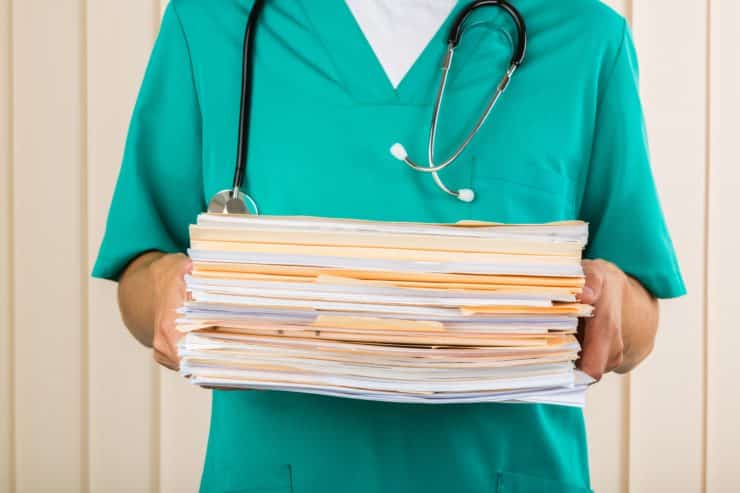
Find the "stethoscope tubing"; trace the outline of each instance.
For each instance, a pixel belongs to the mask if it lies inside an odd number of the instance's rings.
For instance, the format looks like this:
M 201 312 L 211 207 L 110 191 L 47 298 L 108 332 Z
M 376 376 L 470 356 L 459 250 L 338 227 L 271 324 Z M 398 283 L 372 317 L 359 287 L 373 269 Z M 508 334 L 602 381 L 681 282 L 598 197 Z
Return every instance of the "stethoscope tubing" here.
M 243 61 L 242 66 L 241 99 L 239 121 L 236 162 L 232 190 L 235 198 L 243 185 L 246 173 L 246 166 L 249 144 L 249 132 L 251 120 L 251 110 L 253 83 L 253 56 L 257 21 L 264 6 L 264 0 L 255 0 L 248 17 L 243 43 Z
M 506 0 L 475 0 L 461 10 L 453 21 L 448 39 L 448 46 L 442 66 L 442 74 L 433 109 L 427 150 L 428 165 L 424 166 L 417 164 L 409 158 L 401 145 L 396 143 L 391 149 L 392 154 L 413 169 L 425 173 L 431 173 L 437 186 L 446 193 L 467 201 L 473 200 L 474 194 L 472 190 L 466 189 L 455 191 L 449 189 L 437 174 L 454 162 L 467 147 L 490 115 L 494 107 L 507 87 L 515 71 L 524 60 L 527 46 L 527 36 L 525 23 L 520 13 Z M 464 140 L 449 157 L 440 163 L 436 163 L 434 153 L 440 111 L 455 50 L 462 37 L 465 22 L 474 10 L 486 6 L 494 6 L 502 8 L 513 20 L 517 29 L 517 42 L 508 67 L 481 115 Z M 244 213 L 248 211 L 247 202 L 251 205 L 254 212 L 258 214 L 257 205 L 251 196 L 242 192 L 245 180 L 249 145 L 254 67 L 254 50 L 256 26 L 266 0 L 255 0 L 248 16 L 244 34 L 243 49 L 241 92 L 236 159 L 232 188 L 218 193 L 209 204 L 209 211 Z M 394 149 L 397 145 L 401 149 Z
M 460 155 L 472 140 L 491 113 L 494 107 L 505 90 L 517 66 L 511 66 L 498 85 L 494 94 L 489 100 L 485 109 L 465 139 L 457 149 L 444 161 L 440 163 L 436 163 L 434 156 L 435 141 L 438 125 L 438 119 L 444 91 L 446 85 L 447 75 L 443 75 L 434 107 L 432 121 L 430 127 L 430 135 L 428 145 L 428 160 L 430 164 L 427 166 L 420 165 L 415 163 L 406 156 L 403 160 L 408 166 L 417 171 L 435 174 L 444 169 L 454 162 Z

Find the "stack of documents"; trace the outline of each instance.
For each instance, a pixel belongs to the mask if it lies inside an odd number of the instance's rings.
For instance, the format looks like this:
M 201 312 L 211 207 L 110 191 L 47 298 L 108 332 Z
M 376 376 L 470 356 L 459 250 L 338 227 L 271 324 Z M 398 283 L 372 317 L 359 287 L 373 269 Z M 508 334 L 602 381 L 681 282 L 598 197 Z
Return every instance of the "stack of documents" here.
M 286 390 L 362 399 L 415 403 L 451 403 L 494 401 L 542 402 L 581 406 L 588 379 L 573 368 L 580 348 L 575 335 L 579 317 L 591 315 L 591 307 L 576 300 L 584 283 L 580 257 L 587 238 L 587 224 L 578 221 L 531 225 L 508 225 L 479 222 L 448 224 L 402 223 L 304 217 L 202 214 L 190 229 L 193 272 L 186 279 L 188 298 L 178 321 L 178 329 L 186 333 L 180 342 L 181 372 L 195 384 L 210 387 Z

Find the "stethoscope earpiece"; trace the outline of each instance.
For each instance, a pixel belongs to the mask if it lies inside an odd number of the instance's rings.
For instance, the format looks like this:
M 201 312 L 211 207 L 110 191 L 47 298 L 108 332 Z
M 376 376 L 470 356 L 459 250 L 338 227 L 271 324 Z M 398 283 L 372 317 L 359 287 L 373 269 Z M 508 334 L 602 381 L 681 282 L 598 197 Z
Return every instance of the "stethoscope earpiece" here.
M 468 203 L 473 202 L 475 198 L 475 194 L 474 190 L 468 188 L 465 188 L 458 190 L 458 199 L 464 202 Z
M 408 157 L 408 153 L 403 145 L 397 142 L 390 147 L 390 152 L 392 156 L 401 161 L 405 161 Z

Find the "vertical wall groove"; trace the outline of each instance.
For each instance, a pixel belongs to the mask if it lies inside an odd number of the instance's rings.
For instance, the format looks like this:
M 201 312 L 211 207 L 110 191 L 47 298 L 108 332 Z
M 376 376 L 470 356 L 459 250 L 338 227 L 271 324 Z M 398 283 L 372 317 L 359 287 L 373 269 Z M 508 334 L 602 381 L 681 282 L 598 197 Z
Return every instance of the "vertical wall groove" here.
M 153 466 L 152 483 L 151 488 L 153 492 L 160 493 L 161 489 L 161 455 L 162 451 L 161 442 L 161 381 L 158 367 L 153 365 L 151 370 L 152 380 L 152 408 L 151 419 L 153 424 L 151 436 L 151 454 L 154 462 Z
M 13 292 L 13 244 L 12 240 L 13 222 L 12 204 L 13 200 L 13 161 L 13 133 L 12 126 L 13 118 L 12 59 L 12 0 L 0 1 L 0 32 L 3 38 L 0 44 L 2 51 L 0 55 L 0 127 L 0 222 L 0 290 L 0 346 L 3 350 L 0 363 L 1 386 L 0 392 L 2 405 L 0 412 L 0 437 L 2 449 L 0 451 L 0 490 L 15 491 L 15 391 L 14 361 Z
M 630 440 L 631 414 L 631 375 L 625 375 L 625 383 L 622 390 L 622 403 L 624 418 L 623 427 L 623 446 L 621 453 L 623 463 L 621 483 L 621 489 L 622 493 L 629 493 L 630 475 L 630 457 L 629 457 L 631 446 Z
M 9 66 L 8 81 L 9 92 L 8 125 L 8 165 L 9 169 L 8 178 L 8 223 L 11 236 L 8 240 L 9 265 L 8 270 L 9 308 L 8 312 L 11 355 L 9 359 L 10 363 L 10 377 L 11 401 L 10 418 L 11 428 L 10 433 L 11 455 L 10 459 L 11 473 L 11 485 L 12 491 L 17 491 L 16 469 L 17 471 L 16 438 L 16 399 L 17 391 L 16 366 L 15 310 L 15 297 L 13 287 L 15 283 L 15 248 L 12 239 L 15 229 L 14 213 L 15 195 L 13 184 L 14 178 L 15 133 L 14 129 L 15 113 L 15 89 L 14 80 L 11 74 L 14 67 L 14 29 L 12 20 L 14 16 L 14 0 L 9 0 L 8 19 L 9 24 L 8 61 Z
M 707 224 L 707 282 L 708 320 L 706 374 L 706 486 L 707 493 L 720 493 L 740 491 L 740 476 L 738 472 L 738 458 L 740 454 L 740 429 L 737 425 L 737 418 L 740 414 L 740 395 L 736 392 L 740 363 L 738 352 L 740 345 L 740 333 L 737 329 L 737 281 L 740 277 L 740 265 L 737 261 L 737 246 L 740 242 L 740 231 L 737 227 L 737 212 L 740 208 L 740 169 L 737 165 L 737 130 L 740 125 L 740 61 L 736 49 L 740 42 L 740 4 L 735 0 L 712 0 L 710 4 L 711 48 L 710 80 L 711 84 L 710 140 L 711 154 L 709 212 Z
M 162 13 L 165 7 L 168 0 L 152 0 L 152 8 L 153 12 L 152 19 L 152 29 L 153 37 L 155 39 L 160 27 Z
M 8 284 L 9 294 L 8 298 L 9 306 L 7 315 L 8 319 L 10 340 L 9 345 L 11 352 L 10 359 L 10 400 L 11 408 L 9 412 L 11 429 L 10 434 L 10 444 L 11 448 L 10 459 L 10 486 L 12 491 L 16 491 L 16 420 L 15 406 L 17 390 L 15 369 L 16 365 L 15 350 L 15 299 L 13 287 L 15 280 L 15 269 L 14 265 L 15 251 L 12 236 L 15 228 L 14 219 L 14 189 L 12 185 L 14 178 L 14 117 L 15 102 L 14 98 L 15 90 L 13 78 L 11 74 L 14 66 L 14 31 L 12 22 L 14 11 L 14 0 L 9 0 L 8 5 L 9 38 L 8 43 L 8 61 L 9 71 L 7 75 L 8 79 L 8 145 L 7 149 L 8 157 L 8 191 L 7 196 L 8 226 L 10 234 L 8 241 Z
M 703 381 L 702 390 L 701 477 L 701 493 L 707 493 L 707 465 L 708 395 L 707 391 L 708 381 L 709 332 L 711 328 L 709 324 L 709 259 L 710 203 L 712 154 L 711 143 L 711 122 L 712 108 L 711 79 L 712 57 L 711 14 L 712 0 L 706 0 L 706 8 L 705 17 L 706 28 L 705 83 L 706 88 L 705 95 L 704 135 L 705 143 L 705 180 L 704 207 L 703 282 L 702 305 L 703 314 L 702 381 Z
M 89 306 L 89 283 L 88 260 L 89 229 L 88 206 L 88 136 L 89 132 L 88 119 L 88 66 L 87 57 L 88 29 L 87 0 L 82 0 L 80 24 L 82 28 L 80 39 L 81 72 L 80 77 L 80 99 L 82 104 L 80 115 L 82 132 L 80 138 L 81 155 L 80 166 L 80 185 L 81 193 L 80 222 L 81 226 L 80 255 L 80 277 L 81 295 L 80 299 L 81 337 L 81 377 L 80 388 L 82 405 L 80 418 L 81 440 L 81 479 L 82 491 L 86 493 L 90 491 L 90 387 L 89 383 L 90 355 L 90 346 L 89 331 L 90 327 Z

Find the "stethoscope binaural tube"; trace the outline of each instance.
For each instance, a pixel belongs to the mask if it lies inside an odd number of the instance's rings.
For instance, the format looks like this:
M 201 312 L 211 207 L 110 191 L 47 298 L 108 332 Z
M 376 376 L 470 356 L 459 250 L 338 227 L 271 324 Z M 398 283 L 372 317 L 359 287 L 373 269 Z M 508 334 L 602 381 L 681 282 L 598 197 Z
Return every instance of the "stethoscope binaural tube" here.
M 426 173 L 431 173 L 436 184 L 444 192 L 466 202 L 472 202 L 476 196 L 472 189 L 464 188 L 457 190 L 450 190 L 441 179 L 438 173 L 454 162 L 467 147 L 489 116 L 500 97 L 506 89 L 514 73 L 524 60 L 527 43 L 526 26 L 520 13 L 507 0 L 478 0 L 465 7 L 457 16 L 452 25 L 448 39 L 448 48 L 442 64 L 442 74 L 433 109 L 427 150 L 428 166 L 423 166 L 410 159 L 403 145 L 399 143 L 393 144 L 390 149 L 391 154 L 397 159 L 405 163 L 414 170 Z M 517 42 L 508 67 L 498 84 L 484 111 L 460 146 L 445 160 L 438 164 L 434 157 L 434 151 L 440 110 L 455 49 L 460 41 L 466 19 L 475 9 L 487 6 L 494 6 L 503 9 L 514 21 L 517 31 Z
M 243 54 L 240 108 L 238 128 L 238 137 L 235 170 L 231 189 L 218 192 L 211 200 L 208 207 L 209 212 L 244 214 L 249 214 L 251 205 L 251 213 L 259 214 L 257 204 L 251 196 L 242 192 L 244 182 L 246 174 L 246 166 L 249 144 L 249 133 L 251 118 L 251 110 L 253 82 L 254 52 L 256 25 L 264 5 L 264 0 L 255 0 L 249 14 L 245 30 L 243 45 Z

